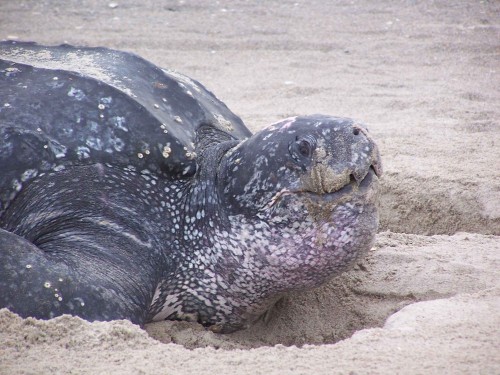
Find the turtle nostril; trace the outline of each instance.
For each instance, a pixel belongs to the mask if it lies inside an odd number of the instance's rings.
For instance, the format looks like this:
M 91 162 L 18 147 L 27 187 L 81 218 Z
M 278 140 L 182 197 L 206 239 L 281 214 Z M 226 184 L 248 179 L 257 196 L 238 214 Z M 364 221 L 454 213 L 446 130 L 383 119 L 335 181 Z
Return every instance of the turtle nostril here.
M 354 135 L 358 135 L 360 131 L 358 128 L 353 128 L 353 133 Z
M 353 183 L 357 183 L 357 180 L 353 174 L 350 174 L 350 181 L 348 182 Z

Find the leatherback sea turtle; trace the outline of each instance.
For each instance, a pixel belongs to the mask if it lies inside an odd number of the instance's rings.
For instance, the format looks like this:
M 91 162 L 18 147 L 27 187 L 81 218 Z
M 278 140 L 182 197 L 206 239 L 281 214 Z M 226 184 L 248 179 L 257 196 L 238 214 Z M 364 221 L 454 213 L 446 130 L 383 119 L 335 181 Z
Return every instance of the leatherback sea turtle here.
M 199 83 L 172 71 L 161 69 L 134 54 L 102 48 L 79 48 L 67 45 L 48 47 L 32 43 L 4 42 L 0 44 L 0 290 L 0 305 L 24 316 L 48 318 L 67 313 L 91 320 L 128 319 L 141 325 L 151 320 L 182 319 L 198 321 L 216 332 L 230 332 L 247 327 L 287 292 L 318 286 L 348 266 L 372 245 L 378 223 L 377 190 L 381 167 L 378 149 L 364 126 L 350 119 L 319 115 L 287 118 L 252 135 L 239 118 Z

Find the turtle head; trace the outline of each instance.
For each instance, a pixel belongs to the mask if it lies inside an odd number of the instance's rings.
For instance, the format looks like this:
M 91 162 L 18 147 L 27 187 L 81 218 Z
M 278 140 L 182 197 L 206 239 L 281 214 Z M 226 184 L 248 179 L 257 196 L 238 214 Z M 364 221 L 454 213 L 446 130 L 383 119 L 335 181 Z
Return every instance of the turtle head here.
M 288 118 L 265 128 L 230 151 L 225 160 L 227 170 L 223 181 L 224 195 L 229 206 L 236 212 L 252 216 L 258 216 L 273 221 L 275 214 L 284 212 L 287 207 L 292 210 L 290 214 L 295 217 L 309 215 L 313 218 L 327 220 L 330 216 L 328 210 L 333 208 L 332 203 L 338 204 L 343 203 L 363 204 L 366 200 L 366 194 L 358 194 L 360 190 L 376 192 L 378 178 L 382 171 L 378 149 L 365 127 L 351 119 L 317 115 Z M 310 204 L 305 205 L 305 211 L 301 214 L 295 211 L 297 206 L 285 204 L 289 196 L 294 197 L 292 201 L 325 203 L 310 212 L 307 207 L 312 208 Z
M 183 311 L 189 313 L 196 312 L 197 320 L 217 332 L 229 332 L 246 327 L 287 292 L 309 288 L 320 285 L 345 268 L 372 245 L 378 225 L 377 202 L 378 178 L 381 174 L 381 164 L 377 147 L 364 126 L 350 119 L 315 115 L 290 118 L 269 126 L 241 142 L 210 126 L 200 126 L 197 145 L 200 157 L 196 178 L 192 181 L 192 201 L 188 206 L 194 218 L 200 217 L 199 233 L 203 233 L 203 259 L 188 265 L 199 264 L 200 270 L 195 281 L 190 279 L 190 286 L 199 285 L 196 293 Z
M 271 295 L 318 286 L 346 267 L 361 254 L 371 247 L 378 225 L 377 201 L 378 179 L 382 172 L 379 150 L 365 127 L 354 120 L 320 115 L 289 118 L 268 126 L 229 151 L 222 160 L 224 173 L 220 177 L 220 190 L 233 228 L 237 228 L 234 241 L 244 241 L 245 245 L 241 247 L 250 249 L 244 258 L 243 271 L 264 279 L 261 286 Z

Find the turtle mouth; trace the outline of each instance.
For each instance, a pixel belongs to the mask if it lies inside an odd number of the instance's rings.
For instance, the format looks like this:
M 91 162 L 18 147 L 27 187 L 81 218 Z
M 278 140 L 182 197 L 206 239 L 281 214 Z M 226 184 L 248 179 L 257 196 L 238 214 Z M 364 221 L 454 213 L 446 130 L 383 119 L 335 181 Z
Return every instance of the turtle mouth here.
M 362 213 L 365 215 L 372 215 L 377 206 L 378 192 L 378 177 L 374 169 L 370 167 L 367 174 L 359 181 L 351 174 L 350 181 L 336 191 L 329 193 L 301 192 L 299 197 L 307 211 L 308 216 L 312 217 L 315 222 L 319 223 L 336 222 L 336 226 L 341 224 L 345 226 L 348 221 Z M 340 217 L 335 213 L 342 212 Z M 351 216 L 351 219 L 346 218 Z
M 353 193 L 361 193 L 369 189 L 373 186 L 375 180 L 379 181 L 378 180 L 378 175 L 373 166 L 370 166 L 367 174 L 360 180 L 355 178 L 353 174 L 350 175 L 349 181 L 343 186 L 335 191 L 319 193 L 311 191 L 306 190 L 302 191 L 298 191 L 295 193 L 302 194 L 307 194 L 311 198 L 320 200 L 323 202 L 331 202 L 337 200 L 346 196 L 350 196 Z
M 378 179 L 380 175 L 376 168 L 372 165 L 365 176 L 360 180 L 355 178 L 353 174 L 350 175 L 349 181 L 339 189 L 329 192 L 319 192 L 306 189 L 296 190 L 283 190 L 277 193 L 268 204 L 268 207 L 272 207 L 284 197 L 284 196 L 291 195 L 304 197 L 318 205 L 326 205 L 331 206 L 332 203 L 337 205 L 343 203 L 353 200 L 360 200 L 358 198 L 377 195 L 375 194 L 369 194 L 377 191 L 378 187 Z

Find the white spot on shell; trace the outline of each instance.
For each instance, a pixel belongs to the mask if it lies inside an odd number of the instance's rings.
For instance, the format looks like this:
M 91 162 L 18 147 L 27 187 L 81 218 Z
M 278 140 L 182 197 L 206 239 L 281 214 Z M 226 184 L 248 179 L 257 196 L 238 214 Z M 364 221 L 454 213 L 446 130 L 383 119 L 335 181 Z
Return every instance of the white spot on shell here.
M 98 107 L 100 110 L 104 110 L 105 109 L 105 105 L 101 103 L 99 105 L 98 103 Z
M 44 283 L 44 287 L 46 288 L 50 288 L 51 287 L 51 283 L 47 281 L 47 282 Z
M 111 120 L 117 128 L 126 132 L 128 132 L 128 128 L 125 125 L 125 117 L 117 116 L 113 117 L 112 116 Z
M 27 169 L 21 176 L 21 181 L 24 182 L 32 178 L 37 176 L 38 172 L 37 170 L 33 169 Z
M 117 152 L 123 151 L 123 150 L 125 146 L 125 142 L 120 138 L 110 138 L 109 143 L 114 146 L 113 147 Z
M 113 100 L 112 97 L 104 97 L 100 99 L 100 102 L 106 104 L 111 104 Z
M 102 150 L 102 140 L 99 138 L 92 136 L 90 136 L 86 141 L 86 145 L 95 150 L 99 150 L 98 151 Z
M 169 157 L 171 152 L 171 148 L 168 146 L 164 146 L 163 149 L 162 154 L 164 158 L 168 158 Z
M 65 166 L 63 165 L 58 165 L 52 168 L 55 171 L 61 171 L 65 169 Z
M 85 98 L 85 95 L 83 91 L 82 90 L 71 87 L 66 96 L 73 97 L 77 100 L 80 101 Z
M 138 153 L 137 155 L 139 159 L 141 159 L 145 156 L 141 153 Z
M 27 264 L 25 267 L 28 269 L 31 269 L 32 267 L 32 265 L 31 264 Z
M 222 128 L 228 131 L 230 131 L 234 130 L 231 122 L 225 118 L 220 114 L 215 113 L 214 116 L 216 120 Z
M 76 152 L 79 159 L 83 159 L 91 157 L 90 156 L 90 148 L 81 146 L 77 148 Z
M 14 73 L 18 73 L 22 71 L 21 70 L 15 67 L 10 67 L 5 69 L 6 74 L 4 74 L 8 77 Z M 7 39 L 12 39 L 8 37 L 7 37 Z
M 50 147 L 56 158 L 61 158 L 66 156 L 67 149 L 65 146 L 58 143 L 51 142 L 50 145 Z

